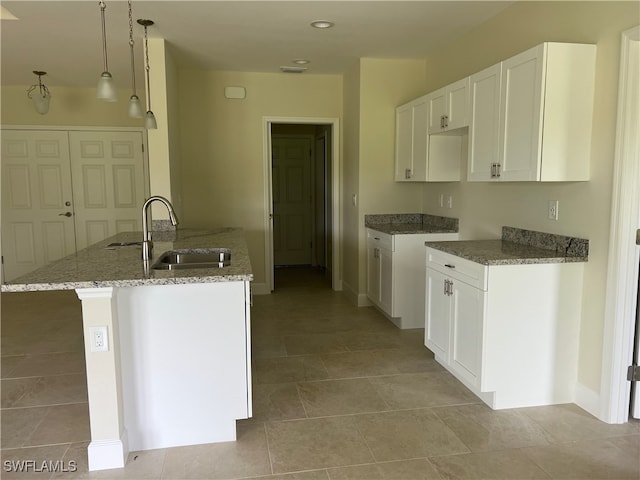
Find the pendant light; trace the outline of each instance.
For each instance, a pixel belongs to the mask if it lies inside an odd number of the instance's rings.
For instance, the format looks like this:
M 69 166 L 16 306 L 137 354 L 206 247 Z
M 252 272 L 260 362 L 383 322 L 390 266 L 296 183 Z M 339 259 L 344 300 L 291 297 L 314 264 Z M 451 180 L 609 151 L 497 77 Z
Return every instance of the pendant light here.
M 27 96 L 33 101 L 34 107 L 37 113 L 44 115 L 48 112 L 51 95 L 49 89 L 42 82 L 41 77 L 47 73 L 43 71 L 33 71 L 34 74 L 38 76 L 38 84 L 30 87 L 27 92 Z
M 142 118 L 144 114 L 140 100 L 136 93 L 135 63 L 134 56 L 133 22 L 132 17 L 132 1 L 128 0 L 129 33 L 129 40 L 131 65 L 132 94 L 129 99 L 128 116 L 135 118 Z
M 103 0 L 100 0 L 99 4 L 101 13 L 102 40 L 103 46 L 103 51 L 104 69 L 98 82 L 97 93 L 97 98 L 110 102 L 114 102 L 117 101 L 117 90 L 111 74 L 108 68 L 106 31 L 105 20 L 105 12 L 106 6 Z
M 145 117 L 145 128 L 150 129 L 157 129 L 157 124 L 155 116 L 151 109 L 150 80 L 150 76 L 149 72 L 150 68 L 149 63 L 148 37 L 147 28 L 155 23 L 151 20 L 143 19 L 138 19 L 137 22 L 144 27 L 144 42 L 145 64 L 146 97 L 147 109 Z

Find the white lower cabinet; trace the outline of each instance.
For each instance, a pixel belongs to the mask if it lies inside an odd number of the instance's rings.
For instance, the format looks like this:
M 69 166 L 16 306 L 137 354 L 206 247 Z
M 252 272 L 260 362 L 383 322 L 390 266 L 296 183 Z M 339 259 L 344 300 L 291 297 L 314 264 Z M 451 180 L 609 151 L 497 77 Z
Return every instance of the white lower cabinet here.
M 444 241 L 455 240 L 459 238 L 457 233 L 411 234 L 398 234 L 392 235 L 367 228 L 367 297 L 375 305 L 400 329 L 423 328 L 425 315 L 425 264 L 424 259 L 426 241 Z
M 483 265 L 427 247 L 425 345 L 435 354 L 436 360 L 493 409 L 499 409 L 573 402 L 577 372 L 579 325 L 581 312 L 583 263 L 515 265 Z

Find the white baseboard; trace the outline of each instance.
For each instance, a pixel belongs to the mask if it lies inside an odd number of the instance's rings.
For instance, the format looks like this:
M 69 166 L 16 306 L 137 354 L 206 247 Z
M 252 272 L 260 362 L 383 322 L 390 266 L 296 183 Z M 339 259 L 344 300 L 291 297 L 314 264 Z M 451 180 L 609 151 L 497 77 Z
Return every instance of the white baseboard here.
M 601 418 L 600 393 L 576 381 L 575 392 L 575 396 L 574 403 L 583 409 L 594 416 L 604 421 L 607 421 Z
M 129 453 L 128 438 L 125 430 L 119 440 L 109 440 L 91 441 L 88 447 L 88 467 L 90 471 L 104 470 L 124 467 Z
M 343 280 L 342 283 L 342 290 L 349 300 L 355 305 L 359 307 L 363 307 L 372 306 L 371 302 L 365 294 L 360 294 L 349 284 Z

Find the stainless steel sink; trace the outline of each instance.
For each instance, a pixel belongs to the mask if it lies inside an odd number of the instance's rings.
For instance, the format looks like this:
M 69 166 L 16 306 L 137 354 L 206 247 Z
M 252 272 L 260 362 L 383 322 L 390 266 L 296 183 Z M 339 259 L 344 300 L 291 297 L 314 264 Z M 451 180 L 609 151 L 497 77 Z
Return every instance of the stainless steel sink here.
M 221 268 L 229 266 L 231 261 L 231 250 L 224 248 L 211 248 L 209 249 L 195 249 L 171 250 L 164 253 L 156 260 L 152 266 L 153 269 L 162 270 L 191 269 L 196 268 Z

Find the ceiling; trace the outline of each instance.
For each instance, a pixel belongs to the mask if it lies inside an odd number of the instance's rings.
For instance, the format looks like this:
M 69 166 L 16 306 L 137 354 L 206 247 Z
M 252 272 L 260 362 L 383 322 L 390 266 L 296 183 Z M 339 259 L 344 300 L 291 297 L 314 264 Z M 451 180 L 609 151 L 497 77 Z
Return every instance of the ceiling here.
M 309 59 L 307 74 L 341 74 L 349 68 L 357 58 L 424 58 L 434 49 L 453 40 L 499 13 L 513 2 L 503 1 L 312 1 L 177 1 L 133 0 L 134 33 L 138 82 L 142 82 L 142 27 L 134 21 L 139 18 L 152 19 L 156 25 L 149 27 L 149 37 L 163 37 L 170 46 L 173 58 L 181 68 L 279 73 L 279 66 L 292 65 L 294 59 Z M 44 79 L 46 85 L 84 87 L 95 85 L 103 67 L 99 5 L 97 0 L 55 1 L 3 1 L 1 5 L 19 19 L 0 21 L 1 59 L 0 82 L 4 85 L 28 85 L 38 80 L 31 71 L 42 70 L 49 72 Z M 130 80 L 127 1 L 105 0 L 109 69 L 119 85 L 125 87 Z M 312 28 L 309 23 L 319 19 L 333 21 L 336 27 L 324 30 Z

